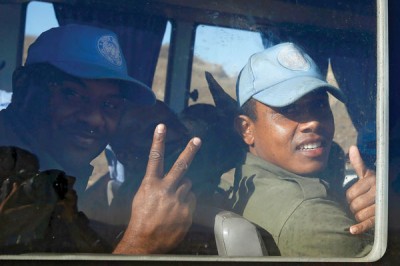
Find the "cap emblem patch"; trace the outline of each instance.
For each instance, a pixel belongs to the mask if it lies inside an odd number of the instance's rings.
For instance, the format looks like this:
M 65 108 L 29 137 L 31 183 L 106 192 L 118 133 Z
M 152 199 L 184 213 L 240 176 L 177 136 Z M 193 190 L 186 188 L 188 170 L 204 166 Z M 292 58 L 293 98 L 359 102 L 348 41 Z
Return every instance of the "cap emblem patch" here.
M 295 49 L 292 47 L 284 47 L 279 53 L 277 58 L 279 63 L 284 67 L 290 70 L 299 70 L 306 71 L 310 68 L 310 64 L 309 62 L 299 50 Z
M 117 40 L 114 36 L 108 35 L 103 35 L 105 36 L 100 37 L 97 44 L 98 49 L 101 55 L 108 61 L 114 65 L 119 66 L 123 65 L 122 64 L 122 56 L 119 45 Z

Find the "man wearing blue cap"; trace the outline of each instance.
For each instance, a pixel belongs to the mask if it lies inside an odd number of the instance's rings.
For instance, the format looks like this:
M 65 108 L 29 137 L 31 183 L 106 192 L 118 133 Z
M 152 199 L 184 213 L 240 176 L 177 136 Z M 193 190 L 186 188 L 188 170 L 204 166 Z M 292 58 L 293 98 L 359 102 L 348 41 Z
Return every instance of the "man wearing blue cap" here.
M 95 27 L 79 25 L 69 25 L 47 30 L 30 46 L 25 66 L 15 70 L 13 77 L 13 96 L 11 104 L 0 113 L 0 146 L 15 146 L 29 151 L 39 158 L 40 170 L 59 169 L 76 178 L 74 189 L 78 196 L 78 209 L 87 201 L 96 200 L 85 196 L 89 177 L 93 170 L 89 163 L 104 150 L 115 130 L 126 104 L 151 105 L 155 103 L 155 96 L 149 87 L 128 75 L 125 61 L 116 36 L 113 32 Z M 195 204 L 195 198 L 190 189 L 192 184 L 182 177 L 200 145 L 200 140 L 196 138 L 192 139 L 168 174 L 164 176 L 163 159 L 166 130 L 165 125 L 158 125 L 155 131 L 146 173 L 141 186 L 132 203 L 132 212 L 130 221 L 121 240 L 116 245 L 114 252 L 129 254 L 164 253 L 172 249 L 182 240 L 190 225 Z
M 291 43 L 282 43 L 251 56 L 248 62 L 240 73 L 237 84 L 237 97 L 241 113 L 236 119 L 235 124 L 249 150 L 244 163 L 237 170 L 235 183 L 239 185 L 235 191 L 236 201 L 233 208 L 246 218 L 266 229 L 273 236 L 282 256 L 345 257 L 359 257 L 367 255 L 371 249 L 373 241 L 372 234 L 361 232 L 374 226 L 374 215 L 375 173 L 365 167 L 356 146 L 351 147 L 349 152 L 350 160 L 361 180 L 347 191 L 347 200 L 354 215 L 361 223 L 356 225 L 353 215 L 334 198 L 327 181 L 343 180 L 344 161 L 335 165 L 332 161 L 340 161 L 337 155 L 345 156 L 332 141 L 334 133 L 334 122 L 328 99 L 328 92 L 341 101 L 346 100 L 341 90 L 327 83 L 323 78 L 314 62 L 302 49 Z

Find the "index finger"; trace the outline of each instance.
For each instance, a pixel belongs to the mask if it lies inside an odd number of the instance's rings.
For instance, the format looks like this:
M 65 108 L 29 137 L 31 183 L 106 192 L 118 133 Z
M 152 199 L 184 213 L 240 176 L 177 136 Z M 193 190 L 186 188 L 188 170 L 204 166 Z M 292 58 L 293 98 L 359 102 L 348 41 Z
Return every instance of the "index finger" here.
M 360 234 L 365 232 L 369 230 L 370 229 L 374 228 L 375 222 L 375 216 L 369 218 L 364 221 L 350 227 L 350 233 L 355 235 L 356 234 Z
M 199 149 L 201 145 L 201 141 L 200 138 L 194 137 L 196 138 L 191 139 L 182 153 L 181 153 L 169 172 L 164 178 L 167 182 L 170 182 L 171 186 L 172 189 L 176 187 L 181 179 L 183 177 L 191 163 L 195 155 Z
M 149 156 L 148 165 L 147 163 L 146 173 L 144 178 L 162 178 L 164 170 L 164 154 L 165 142 L 166 128 L 164 124 L 158 124 L 154 132 L 152 145 L 150 149 Z

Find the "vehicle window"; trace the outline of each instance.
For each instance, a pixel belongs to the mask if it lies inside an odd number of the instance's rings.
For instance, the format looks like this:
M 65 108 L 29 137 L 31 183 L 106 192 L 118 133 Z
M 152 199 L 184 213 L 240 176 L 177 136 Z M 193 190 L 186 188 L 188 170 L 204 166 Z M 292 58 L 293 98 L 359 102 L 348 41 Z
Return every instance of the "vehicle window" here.
M 247 62 L 250 56 L 265 49 L 266 48 L 273 45 L 271 35 L 269 36 L 260 32 L 249 31 L 220 27 L 204 25 L 198 25 L 196 29 L 190 91 L 188 105 L 200 104 L 215 104 L 209 89 L 205 76 L 206 71 L 211 73 L 226 92 L 234 99 L 236 99 L 236 82 L 240 71 Z M 335 131 L 335 135 L 334 139 L 343 149 L 347 151 L 351 145 L 357 142 L 357 132 L 349 116 L 345 105 L 334 97 L 330 97 L 330 102 L 335 119 L 336 127 L 341 129 Z M 335 86 L 339 87 L 331 66 L 330 61 L 326 61 L 326 78 L 329 83 Z
M 155 1 L 71 1 L 67 0 L 33 1 L 9 0 L 0 4 L 0 64 L 0 117 L 0 257 L 26 258 L 65 253 L 79 259 L 115 259 L 114 254 L 125 254 L 124 260 L 137 260 L 137 249 L 145 259 L 232 261 L 306 261 L 376 261 L 383 256 L 387 242 L 387 182 L 398 185 L 400 168 L 388 177 L 388 154 L 387 39 L 386 2 L 355 0 L 344 3 L 326 0 L 194 1 L 159 0 Z M 137 234 L 143 245 L 136 247 L 131 234 Z M 33 47 L 27 57 L 29 46 L 41 37 L 42 42 Z M 190 155 L 198 149 L 199 137 L 202 145 L 195 156 Z M 241 231 L 250 227 L 250 233 Z
M 156 95 L 157 99 L 161 100 L 162 101 L 164 100 L 166 83 L 167 67 L 168 63 L 169 47 L 171 35 L 171 23 L 168 21 L 165 33 L 162 41 L 162 45 L 155 72 L 152 88 Z
M 256 52 L 263 50 L 262 38 L 259 32 L 255 32 L 205 25 L 197 25 L 196 30 L 194 49 L 194 54 L 190 90 L 189 106 L 196 103 L 204 103 L 215 104 L 208 89 L 208 85 L 205 76 L 205 71 L 210 72 L 231 97 L 236 98 L 235 93 L 235 86 L 238 73 L 248 60 L 249 56 Z
M 59 24 L 55 16 L 53 5 L 50 3 L 36 1 L 28 2 L 26 14 L 25 32 L 24 45 L 24 50 L 23 54 L 22 63 L 26 61 L 27 50 L 34 40 L 43 32 L 53 27 L 57 27 Z

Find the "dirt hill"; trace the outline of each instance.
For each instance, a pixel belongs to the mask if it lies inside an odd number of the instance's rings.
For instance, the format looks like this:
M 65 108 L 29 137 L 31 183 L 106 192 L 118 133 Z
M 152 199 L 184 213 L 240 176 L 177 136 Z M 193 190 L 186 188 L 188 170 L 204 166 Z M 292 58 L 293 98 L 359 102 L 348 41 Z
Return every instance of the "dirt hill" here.
M 236 77 L 229 77 L 224 71 L 221 65 L 212 64 L 195 57 L 193 61 L 191 83 L 190 91 L 197 89 L 199 93 L 199 97 L 196 102 L 190 100 L 189 105 L 196 103 L 213 103 L 211 95 L 209 92 L 207 83 L 204 75 L 205 71 L 211 72 L 214 77 L 227 92 L 229 94 L 233 97 L 235 97 L 235 87 Z M 169 45 L 164 45 L 161 50 L 158 63 L 156 69 L 155 77 L 153 83 L 153 89 L 159 99 L 164 99 L 164 94 L 166 74 L 167 67 L 168 51 Z

